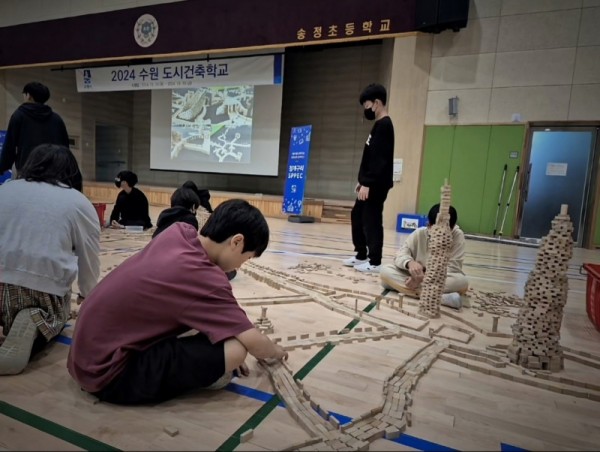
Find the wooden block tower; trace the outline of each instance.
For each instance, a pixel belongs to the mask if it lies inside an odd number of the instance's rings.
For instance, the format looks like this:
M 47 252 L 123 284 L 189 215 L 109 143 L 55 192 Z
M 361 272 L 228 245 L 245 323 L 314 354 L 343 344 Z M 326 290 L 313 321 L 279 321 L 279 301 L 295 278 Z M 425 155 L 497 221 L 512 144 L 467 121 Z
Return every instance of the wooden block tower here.
M 450 251 L 452 244 L 452 235 L 449 223 L 450 216 L 449 211 L 451 199 L 451 189 L 446 180 L 441 188 L 441 194 L 440 209 L 434 225 L 429 228 L 429 254 L 426 265 L 426 270 L 419 302 L 419 314 L 432 318 L 436 318 L 440 317 L 440 311 L 441 297 L 445 284 Z
M 259 331 L 264 334 L 273 334 L 274 330 L 272 322 L 267 317 L 267 307 L 262 306 L 261 309 L 261 316 L 254 324 Z
M 211 214 L 204 208 L 205 207 L 199 206 L 196 212 L 196 216 L 199 224 L 199 231 L 200 231 L 210 216 Z
M 523 304 L 520 309 L 516 323 L 512 326 L 514 338 L 507 352 L 510 361 L 526 368 L 538 370 L 560 371 L 563 367 L 563 354 L 559 343 L 563 309 L 567 299 L 568 279 L 566 274 L 573 249 L 573 242 L 572 238 L 573 226 L 567 213 L 567 205 L 562 205 L 560 213 L 552 222 L 551 230 L 542 240 L 534 268 L 529 275 L 526 283 Z

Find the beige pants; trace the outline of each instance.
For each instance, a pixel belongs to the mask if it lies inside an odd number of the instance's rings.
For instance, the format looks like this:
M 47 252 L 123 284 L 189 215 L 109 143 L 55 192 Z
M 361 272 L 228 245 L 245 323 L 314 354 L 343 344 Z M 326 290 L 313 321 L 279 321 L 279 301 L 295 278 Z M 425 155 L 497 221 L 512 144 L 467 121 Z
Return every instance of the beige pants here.
M 400 269 L 395 264 L 385 264 L 381 266 L 380 273 L 381 283 L 384 288 L 388 289 L 392 289 L 406 294 L 418 298 L 420 291 L 420 287 L 415 290 L 406 287 L 405 282 L 410 275 L 408 271 Z M 449 273 L 446 278 L 444 290 L 444 293 L 448 293 L 457 292 L 463 294 L 468 290 L 468 281 L 465 275 L 461 274 L 455 274 Z

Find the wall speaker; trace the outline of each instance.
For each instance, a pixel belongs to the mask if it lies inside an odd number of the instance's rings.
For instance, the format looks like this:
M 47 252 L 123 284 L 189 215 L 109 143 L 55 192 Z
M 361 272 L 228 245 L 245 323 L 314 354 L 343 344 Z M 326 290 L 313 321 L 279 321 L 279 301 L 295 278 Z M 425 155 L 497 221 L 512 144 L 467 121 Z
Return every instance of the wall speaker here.
M 456 95 L 455 97 L 449 98 L 448 111 L 449 116 L 450 116 L 454 117 L 458 115 L 458 98 Z
M 415 20 L 416 30 L 431 33 L 438 33 L 446 29 L 450 29 L 456 32 L 467 25 L 469 6 L 469 0 L 417 0 L 415 7 Z

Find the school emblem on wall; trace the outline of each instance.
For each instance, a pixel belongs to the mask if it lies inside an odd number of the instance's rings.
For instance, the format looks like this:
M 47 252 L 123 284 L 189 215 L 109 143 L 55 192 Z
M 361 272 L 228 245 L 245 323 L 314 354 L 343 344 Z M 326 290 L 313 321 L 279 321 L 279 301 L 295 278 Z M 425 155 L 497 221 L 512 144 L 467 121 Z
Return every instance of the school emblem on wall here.
M 134 38 L 138 45 L 145 48 L 151 46 L 155 42 L 158 35 L 158 23 L 154 16 L 150 14 L 144 14 L 139 17 L 134 26 Z

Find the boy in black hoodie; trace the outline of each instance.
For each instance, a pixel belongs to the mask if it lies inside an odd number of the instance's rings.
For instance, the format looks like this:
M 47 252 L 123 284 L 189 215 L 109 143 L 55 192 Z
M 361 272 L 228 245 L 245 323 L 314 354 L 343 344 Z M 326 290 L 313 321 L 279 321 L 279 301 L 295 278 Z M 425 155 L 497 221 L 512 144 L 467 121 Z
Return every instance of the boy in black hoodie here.
M 200 200 L 195 192 L 191 188 L 181 187 L 176 190 L 171 197 L 171 207 L 162 211 L 159 216 L 157 222 L 157 227 L 152 236 L 153 238 L 170 226 L 176 222 L 184 222 L 191 225 L 197 230 L 199 229 L 199 224 L 195 214 L 200 204 Z
M 65 124 L 61 117 L 55 113 L 45 103 L 50 97 L 49 89 L 43 84 L 36 82 L 30 82 L 23 88 L 24 103 L 20 105 L 10 118 L 0 159 L 0 175 L 10 169 L 14 163 L 18 174 L 33 148 L 41 144 L 54 144 L 69 147 L 69 140 Z

